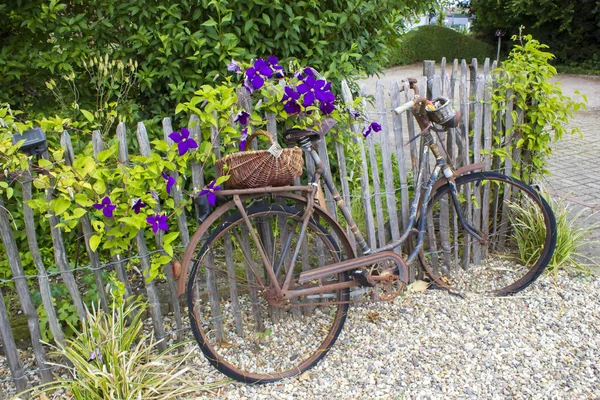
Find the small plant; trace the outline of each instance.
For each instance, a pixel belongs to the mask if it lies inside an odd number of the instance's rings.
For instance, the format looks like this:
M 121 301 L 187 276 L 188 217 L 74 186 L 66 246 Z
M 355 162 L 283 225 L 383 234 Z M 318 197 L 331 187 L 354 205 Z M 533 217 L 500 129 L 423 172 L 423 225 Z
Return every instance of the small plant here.
M 566 269 L 570 268 L 584 272 L 588 272 L 587 266 L 580 261 L 584 257 L 578 250 L 585 244 L 590 242 L 586 238 L 594 231 L 599 228 L 600 224 L 589 224 L 586 217 L 582 219 L 583 210 L 573 215 L 574 211 L 562 200 L 548 199 L 554 212 L 557 226 L 557 242 L 554 254 L 546 270 L 555 273 L 561 268 Z M 515 215 L 512 219 L 514 229 L 513 236 L 520 250 L 522 262 L 526 263 L 531 260 L 525 259 L 524 254 L 537 259 L 542 249 L 542 244 L 547 233 L 543 224 L 543 218 L 538 207 L 523 205 L 519 206 L 515 204 L 510 205 Z
M 63 356 L 68 361 L 66 365 L 52 364 L 67 371 L 57 381 L 31 389 L 32 397 L 44 394 L 55 395 L 63 399 L 91 400 L 100 399 L 172 399 L 202 390 L 220 384 L 200 385 L 186 378 L 189 368 L 184 365 L 191 353 L 184 354 L 172 351 L 184 343 L 177 344 L 161 353 L 157 352 L 157 342 L 152 333 L 143 333 L 142 317 L 147 305 L 138 300 L 127 305 L 123 302 L 113 304 L 109 313 L 94 308 L 88 313 L 86 321 L 73 339 L 68 340 L 64 348 L 54 347 L 57 355 Z

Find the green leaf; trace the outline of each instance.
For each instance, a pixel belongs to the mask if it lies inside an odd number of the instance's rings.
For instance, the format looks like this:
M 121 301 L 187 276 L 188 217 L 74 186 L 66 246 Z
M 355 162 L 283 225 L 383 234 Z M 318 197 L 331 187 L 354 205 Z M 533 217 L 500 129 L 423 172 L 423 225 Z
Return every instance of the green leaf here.
M 179 235 L 179 232 L 174 232 L 166 234 L 163 238 L 163 245 L 168 244 L 169 244 L 175 240 Z
M 52 201 L 51 211 L 52 210 L 58 216 L 62 214 L 68 209 L 71 204 L 71 201 L 63 197 L 60 197 Z
M 88 121 L 91 122 L 94 120 L 94 115 L 90 112 L 84 109 L 80 109 L 81 112 Z
M 96 250 L 98 247 L 101 241 L 101 238 L 97 235 L 93 235 L 90 237 L 89 244 L 91 251 L 96 252 Z

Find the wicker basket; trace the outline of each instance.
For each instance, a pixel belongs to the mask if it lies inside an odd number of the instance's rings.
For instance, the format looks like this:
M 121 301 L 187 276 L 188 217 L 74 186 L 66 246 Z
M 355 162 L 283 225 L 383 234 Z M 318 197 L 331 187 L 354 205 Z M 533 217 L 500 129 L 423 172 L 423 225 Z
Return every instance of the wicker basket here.
M 250 136 L 247 142 L 247 149 L 254 138 L 262 135 L 267 137 L 271 145 L 268 150 L 248 151 L 233 153 L 228 155 L 217 161 L 216 166 L 222 174 L 224 166 L 228 166 L 226 172 L 230 177 L 225 184 L 228 189 L 240 189 L 270 186 L 285 186 L 291 184 L 296 178 L 301 176 L 303 166 L 302 149 L 295 147 L 282 149 L 269 133 L 261 130 Z

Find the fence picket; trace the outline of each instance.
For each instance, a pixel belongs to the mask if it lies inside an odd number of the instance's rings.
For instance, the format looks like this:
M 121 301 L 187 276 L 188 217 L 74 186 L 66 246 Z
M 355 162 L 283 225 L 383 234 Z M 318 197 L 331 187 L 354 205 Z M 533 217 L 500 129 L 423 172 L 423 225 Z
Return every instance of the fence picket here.
M 104 287 L 104 283 L 102 277 L 101 264 L 97 252 L 92 250 L 89 243 L 90 239 L 94 234 L 88 214 L 86 213 L 80 219 L 85 244 L 92 268 L 98 294 L 100 299 L 100 306 L 106 313 L 109 310 L 108 303 Z M 61 136 L 61 144 L 65 149 L 65 163 L 68 165 L 72 165 L 75 157 L 70 135 L 65 130 Z
M 35 356 L 36 362 L 40 370 L 40 377 L 44 383 L 52 381 L 52 375 L 46 361 L 46 353 L 41 341 L 41 333 L 37 313 L 30 293 L 18 248 L 2 196 L 0 196 L 0 236 L 12 274 L 15 287 L 19 300 L 23 314 L 27 317 L 28 327 L 30 334 L 33 351 Z
M 179 341 L 183 340 L 182 331 L 182 317 L 177 292 L 176 282 L 173 275 L 173 271 L 171 267 L 171 263 L 163 265 L 167 282 L 171 296 L 171 305 L 173 308 L 177 330 L 177 340 Z M 139 146 L 140 155 L 147 157 L 151 157 L 151 149 L 146 128 L 143 122 L 138 122 L 136 134 Z M 157 248 L 162 252 L 164 252 L 162 242 L 163 233 L 160 231 L 154 235 Z M 161 210 L 160 204 L 155 207 L 155 213 L 160 214 Z
M 111 259 L 118 278 L 121 283 L 123 283 L 125 290 L 125 297 L 128 298 L 132 296 L 133 292 L 129 281 L 124 263 L 121 259 L 120 255 L 112 255 Z M 94 157 L 97 161 L 98 152 L 99 153 L 104 150 L 104 143 L 102 139 L 101 133 L 98 129 L 92 132 L 92 142 Z
M 186 217 L 186 211 L 184 207 L 181 207 L 183 200 L 183 196 L 181 188 L 184 185 L 175 185 L 172 190 L 175 206 L 180 209 L 180 213 L 178 216 L 178 226 L 180 234 L 179 237 L 183 246 L 187 246 L 189 242 L 190 238 Z M 164 139 L 169 146 L 173 146 L 174 142 L 169 136 L 173 131 L 171 121 L 169 117 L 163 119 L 162 123 L 164 136 Z M 176 169 L 172 174 L 177 182 L 179 179 L 179 174 Z
M 376 239 L 375 228 L 370 198 L 371 198 L 368 171 L 368 167 L 364 143 L 360 135 L 360 129 L 357 124 L 353 124 L 351 128 L 357 144 L 359 148 L 359 152 L 361 161 L 360 179 L 361 191 L 361 197 L 365 218 L 367 242 L 372 249 L 376 248 Z M 342 95 L 346 105 L 351 106 L 353 103 L 352 95 L 346 81 L 342 81 Z
M 384 88 L 380 80 L 376 86 L 376 107 L 378 115 L 378 119 L 382 127 L 381 131 L 377 133 L 380 143 L 385 191 L 385 195 L 388 213 L 390 231 L 392 240 L 396 241 L 400 236 L 397 211 L 392 163 L 390 149 L 395 148 L 395 138 L 390 132 L 388 121 L 387 107 L 385 103 Z M 394 250 L 400 254 L 400 248 Z
M 409 196 L 407 182 L 407 176 L 405 160 L 404 147 L 403 125 L 401 116 L 394 114 L 392 116 L 393 129 L 395 138 L 395 149 L 398 167 L 400 185 L 401 211 L 401 223 L 402 230 L 406 229 L 409 217 Z M 398 81 L 394 81 L 392 84 L 391 92 L 392 110 L 398 107 L 402 104 L 400 96 L 400 87 Z M 401 248 L 405 248 L 404 244 Z
M 6 305 L 1 289 L 0 291 L 0 337 L 2 341 L 4 352 L 15 386 L 17 392 L 21 392 L 27 389 L 27 379 L 24 373 L 23 365 L 20 359 L 12 330 L 8 316 Z
M 29 249 L 38 274 L 38 280 L 42 302 L 47 318 L 49 327 L 56 342 L 61 345 L 65 346 L 65 340 L 63 331 L 58 320 L 56 310 L 53 303 L 50 285 L 46 269 L 43 262 L 37 240 L 33 211 L 27 203 L 33 198 L 32 193 L 32 184 L 31 163 L 29 169 L 25 173 L 22 185 L 23 209 L 25 228 Z
M 136 234 L 136 243 L 140 257 L 140 261 L 142 269 L 142 273 L 148 297 L 149 307 L 149 311 L 152 318 L 154 331 L 159 340 L 158 347 L 161 352 L 167 350 L 166 342 L 162 340 L 165 336 L 164 326 L 163 326 L 160 306 L 160 302 L 157 290 L 153 281 L 148 282 L 147 278 L 149 274 L 151 266 L 146 242 L 143 229 Z M 118 143 L 118 150 L 119 162 L 126 164 L 129 158 L 128 153 L 125 122 L 118 123 L 116 134 Z

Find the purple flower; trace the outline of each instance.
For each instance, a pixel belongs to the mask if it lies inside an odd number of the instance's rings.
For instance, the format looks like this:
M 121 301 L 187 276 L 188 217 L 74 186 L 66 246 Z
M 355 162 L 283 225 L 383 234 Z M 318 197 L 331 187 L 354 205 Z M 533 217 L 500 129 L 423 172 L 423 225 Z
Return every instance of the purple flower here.
M 312 106 L 316 100 L 329 103 L 334 101 L 335 97 L 330 91 L 331 83 L 328 83 L 324 80 L 317 80 L 312 76 L 308 76 L 296 89 L 300 94 L 304 95 L 303 103 L 304 107 Z
M 162 175 L 166 182 L 166 190 L 169 195 L 171 194 L 171 190 L 174 185 L 176 182 L 175 178 L 169 175 L 168 175 L 164 172 L 163 171 Z
M 152 227 L 153 232 L 156 233 L 159 229 L 165 231 L 169 230 L 168 229 L 167 220 L 167 215 L 163 214 L 159 214 L 161 215 L 156 215 L 150 216 L 146 218 L 147 223 L 151 225 Z
M 247 127 L 242 130 L 242 135 L 241 135 L 239 147 L 240 151 L 244 151 L 246 147 L 246 143 L 248 136 L 248 129 Z
M 284 87 L 284 94 L 281 102 L 283 102 L 285 111 L 289 114 L 295 114 L 301 112 L 300 105 L 296 102 L 300 98 L 300 94 L 293 88 L 289 86 Z
M 349 112 L 351 116 L 355 119 L 359 119 L 357 118 L 361 117 L 361 113 L 358 110 L 350 109 Z
M 276 77 L 281 78 L 285 76 L 285 74 L 284 70 L 282 66 L 278 65 L 278 61 L 277 57 L 273 56 L 268 56 L 268 61 L 275 74 Z
M 188 150 L 198 148 L 198 145 L 194 139 L 189 137 L 191 132 L 186 128 L 182 128 L 181 132 L 173 132 L 169 134 L 169 138 L 173 140 L 174 142 L 178 144 L 179 155 L 183 156 Z
M 114 217 L 113 216 L 113 212 L 116 208 L 116 205 L 115 205 L 111 203 L 111 199 L 108 196 L 104 197 L 100 203 L 94 204 L 92 206 L 98 210 L 102 210 L 105 217 L 110 218 Z
M 266 61 L 263 59 L 258 59 L 254 62 L 253 67 L 248 68 L 245 73 L 246 75 L 246 80 L 250 83 L 253 90 L 260 89 L 264 84 L 264 80 L 273 77 L 273 71 L 268 61 Z
M 214 206 L 216 203 L 216 196 L 215 191 L 219 190 L 221 186 L 215 186 L 216 181 L 214 180 L 208 184 L 199 194 L 199 196 L 207 195 L 208 200 L 210 204 Z
M 241 68 L 238 62 L 233 59 L 232 60 L 227 66 L 227 70 L 230 72 L 234 72 L 237 73 L 241 72 Z
M 372 131 L 374 132 L 378 132 L 381 131 L 382 127 L 381 126 L 378 122 L 371 122 L 369 125 L 365 126 L 365 127 L 362 132 L 362 133 L 365 138 L 369 136 Z
M 142 208 L 147 206 L 142 200 L 141 198 L 135 198 L 137 199 L 133 199 L 131 208 L 134 212 L 135 214 L 139 214 Z
M 319 106 L 322 112 L 327 115 L 332 113 L 335 109 L 335 104 L 334 106 L 333 102 L 321 102 Z
M 238 122 L 242 125 L 247 125 L 250 115 L 250 114 L 243 110 L 240 110 L 237 115 L 234 117 L 233 122 Z
M 92 350 L 88 359 L 88 363 L 94 361 L 94 360 L 98 360 L 101 364 L 103 363 L 102 356 L 100 351 L 99 348 L 96 348 L 96 352 Z
M 303 81 L 307 79 L 308 76 L 310 76 L 314 77 L 315 75 L 313 68 L 307 67 L 302 70 L 295 73 L 294 76 L 296 78 Z

